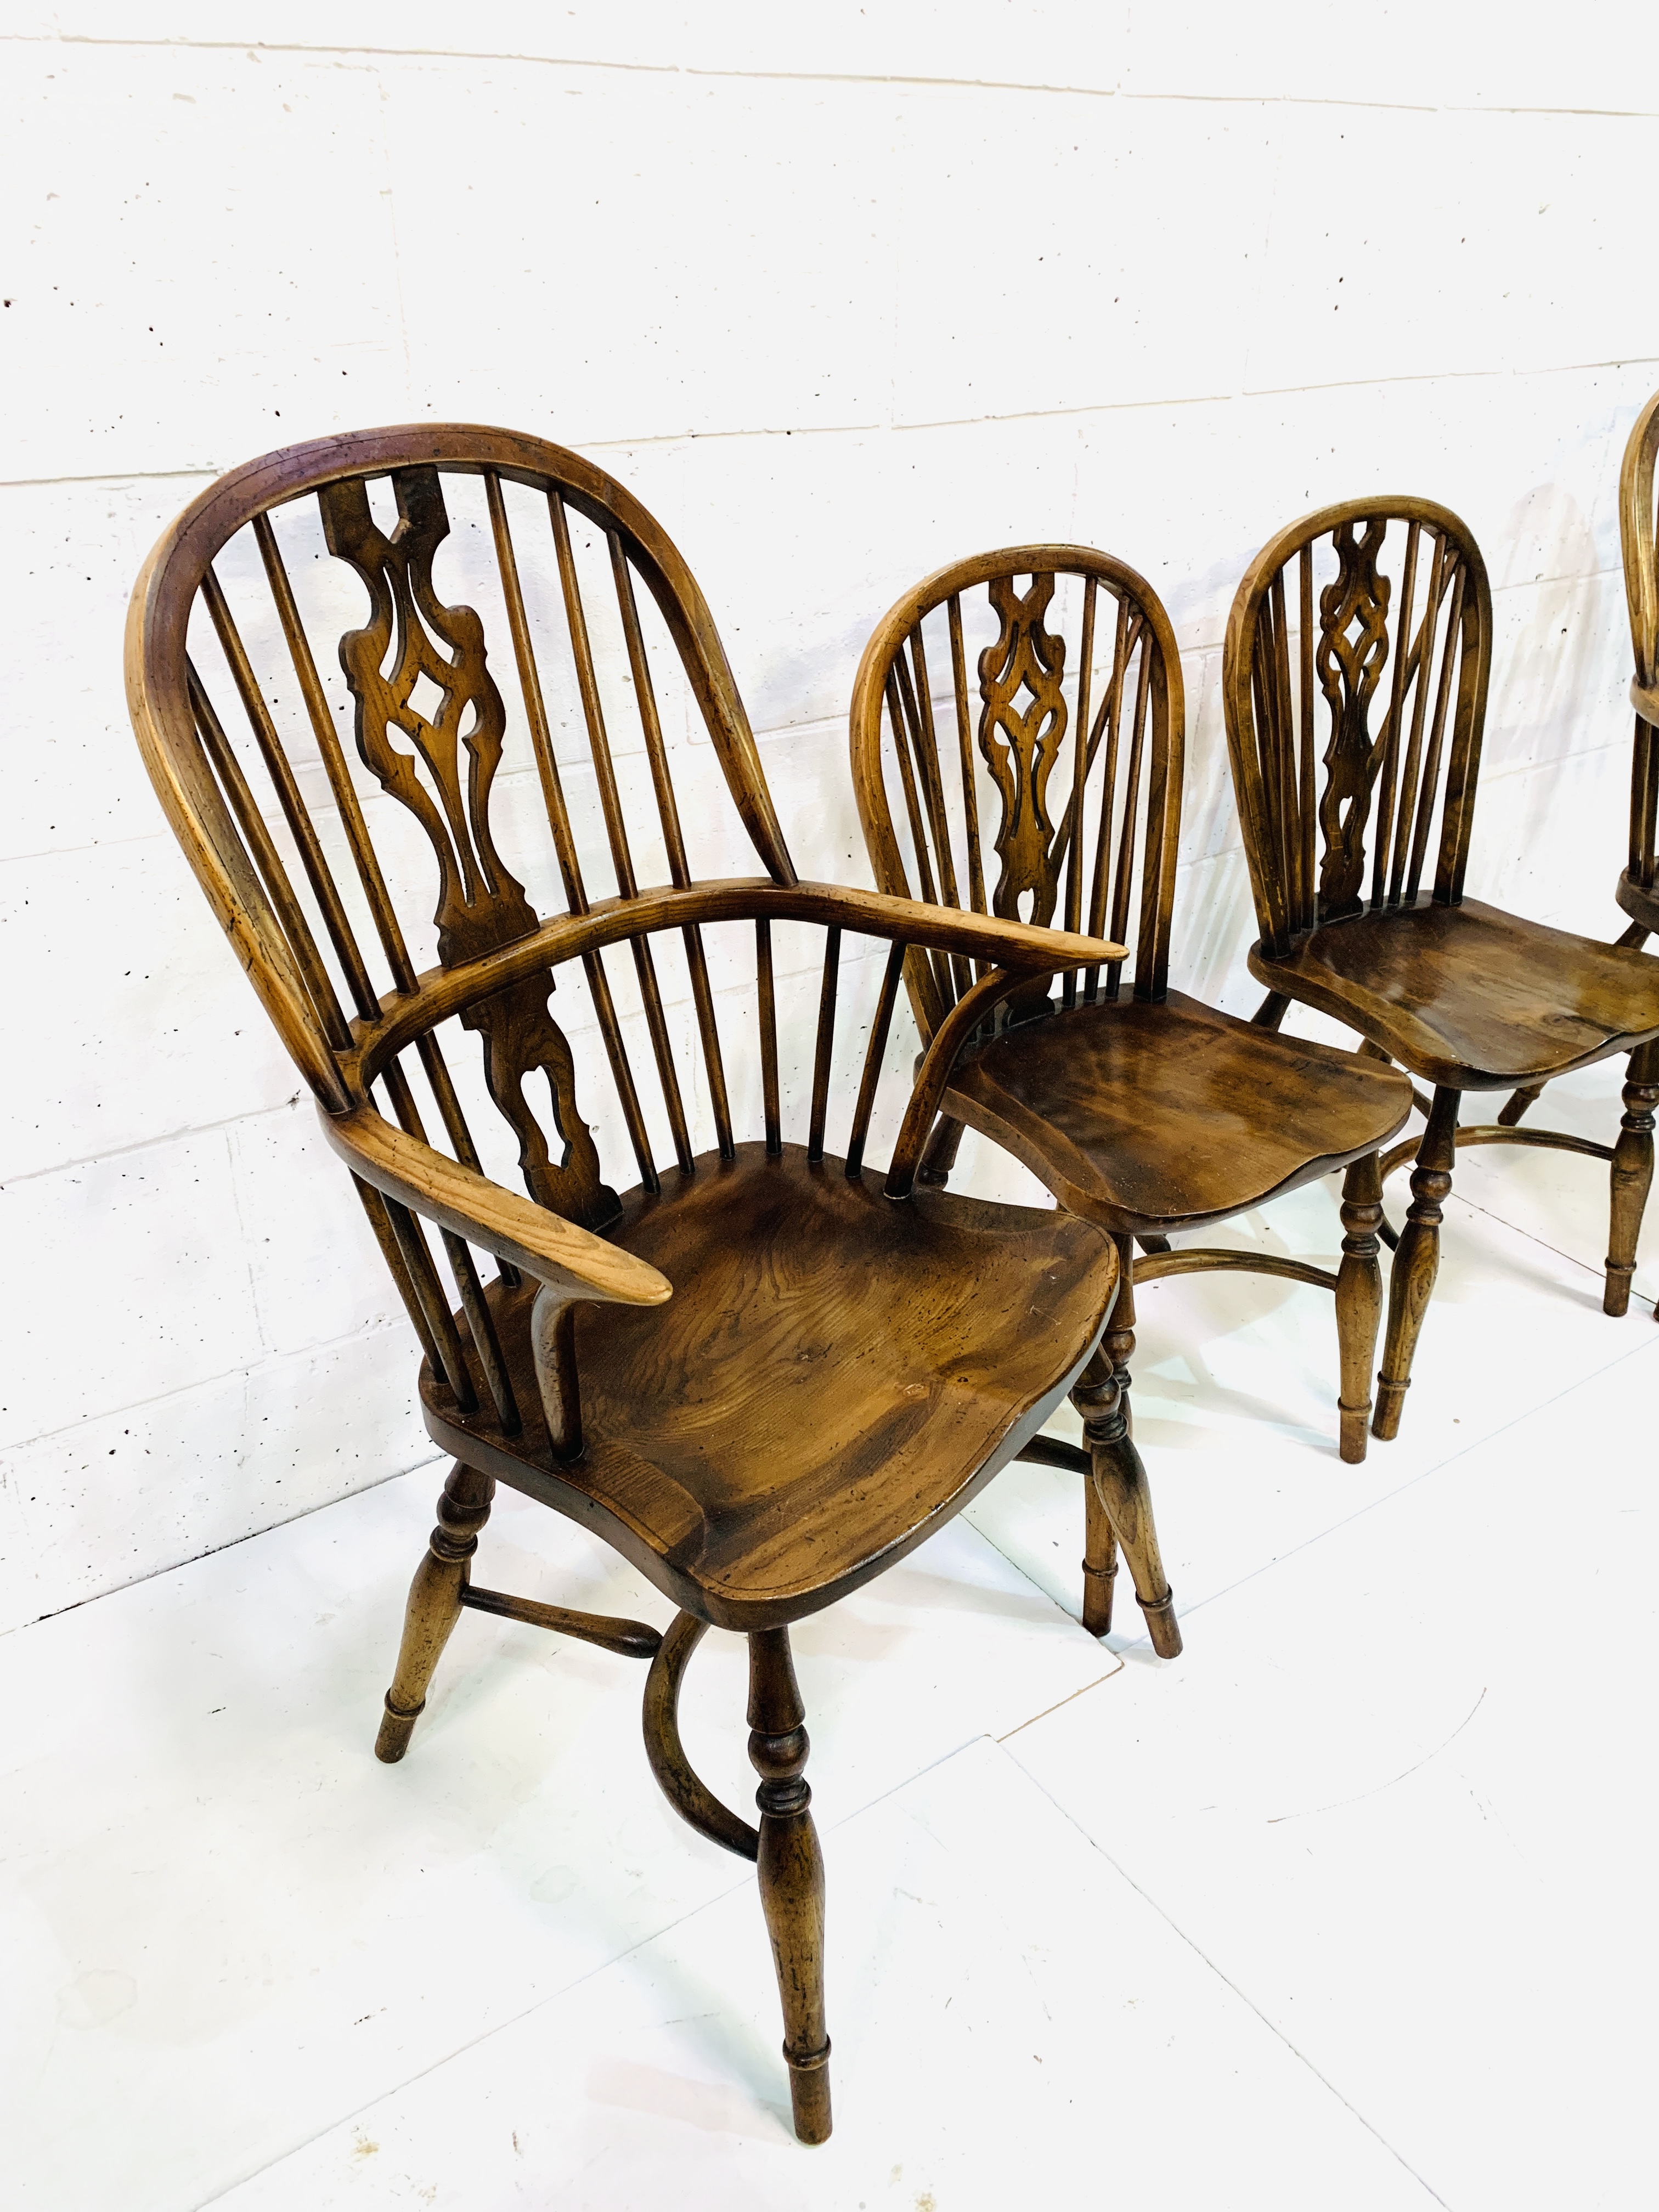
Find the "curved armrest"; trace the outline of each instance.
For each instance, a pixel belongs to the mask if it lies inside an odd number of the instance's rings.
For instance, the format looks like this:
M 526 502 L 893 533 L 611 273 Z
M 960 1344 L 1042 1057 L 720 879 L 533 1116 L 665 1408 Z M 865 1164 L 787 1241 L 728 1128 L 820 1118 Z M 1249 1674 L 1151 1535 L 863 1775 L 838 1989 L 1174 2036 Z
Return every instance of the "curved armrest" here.
M 387 1121 L 370 1105 L 337 1115 L 318 1109 L 325 1139 L 356 1176 L 401 1204 L 506 1260 L 540 1283 L 576 1300 L 650 1306 L 663 1304 L 672 1296 L 672 1285 L 659 1272 L 634 1255 L 443 1155 Z
M 1129 957 L 1127 947 L 1109 940 L 882 893 L 817 884 L 802 884 L 795 887 L 798 893 L 811 893 L 842 911 L 825 916 L 854 930 L 930 949 L 952 952 L 1026 975 L 1120 963 Z

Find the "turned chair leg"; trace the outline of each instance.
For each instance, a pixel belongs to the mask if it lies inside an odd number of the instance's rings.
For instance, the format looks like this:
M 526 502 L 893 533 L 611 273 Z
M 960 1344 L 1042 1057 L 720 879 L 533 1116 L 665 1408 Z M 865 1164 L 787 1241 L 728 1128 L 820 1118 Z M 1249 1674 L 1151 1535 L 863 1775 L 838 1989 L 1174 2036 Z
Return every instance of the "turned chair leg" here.
M 1443 1203 L 1450 1192 L 1461 1094 L 1453 1089 L 1437 1088 L 1411 1181 L 1412 1201 L 1395 1255 L 1390 1274 L 1388 1322 L 1371 1433 L 1381 1441 L 1396 1438 L 1416 1346 L 1437 1272 Z
M 964 1128 L 963 1122 L 942 1115 L 934 1124 L 915 1177 L 920 1185 L 945 1188 L 956 1162 Z
M 1659 1099 L 1659 1043 L 1658 1040 L 1638 1048 L 1630 1055 L 1623 1095 L 1625 1111 L 1611 1165 L 1611 1219 L 1603 1300 L 1604 1312 L 1615 1317 L 1627 1313 L 1638 1235 L 1653 1175 L 1655 1104 Z
M 457 1462 L 453 1468 L 438 1504 L 438 1525 L 432 1530 L 428 1553 L 418 1566 L 410 1590 L 398 1658 L 375 1745 L 376 1757 L 393 1764 L 404 1755 L 441 1654 L 462 1609 L 461 1592 L 470 1578 L 470 1561 L 489 1516 L 495 1487 L 494 1478 Z
M 1380 1156 L 1374 1152 L 1352 1163 L 1345 1176 L 1340 1211 L 1344 1237 L 1334 1298 L 1340 1359 L 1340 1455 L 1346 1463 L 1358 1463 L 1365 1460 L 1371 1411 L 1370 1381 L 1382 1313 L 1382 1283 L 1377 1231 L 1383 1212 Z
M 824 1877 L 822 1855 L 810 1811 L 811 1790 L 803 1776 L 810 1745 L 786 1628 L 779 1628 L 750 1634 L 749 1756 L 762 1780 L 756 1794 L 759 1812 L 758 1882 L 781 1999 L 795 2134 L 805 2143 L 823 2143 L 832 2131 L 824 1991 Z
M 1098 1508 L 1127 1559 L 1153 1647 L 1161 1656 L 1173 1659 L 1183 1648 L 1171 1590 L 1163 1569 L 1146 1474 L 1129 1433 L 1126 1401 L 1128 1379 L 1127 1363 L 1120 1368 L 1111 1350 L 1119 1334 L 1127 1334 L 1131 1350 L 1133 1333 L 1113 1331 L 1105 1337 L 1071 1393 L 1072 1401 L 1085 1421 L 1085 1441 L 1091 1455 L 1091 1482 Z M 1096 1627 L 1085 1612 L 1085 1626 L 1102 1635 L 1109 1625 L 1111 1582 L 1108 1572 L 1099 1583 L 1089 1578 L 1085 1558 L 1085 1609 L 1091 1591 L 1105 1590 L 1107 1619 Z M 1086 1524 L 1085 1544 L 1090 1551 L 1097 1549 L 1092 1524 Z

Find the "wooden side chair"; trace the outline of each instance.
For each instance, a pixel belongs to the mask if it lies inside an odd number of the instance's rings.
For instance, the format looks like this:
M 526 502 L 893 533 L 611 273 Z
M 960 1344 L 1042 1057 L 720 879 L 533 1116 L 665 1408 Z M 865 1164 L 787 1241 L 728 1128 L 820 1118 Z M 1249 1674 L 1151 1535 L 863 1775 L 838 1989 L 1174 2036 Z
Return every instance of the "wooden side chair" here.
M 972 964 L 913 948 L 903 968 L 913 1009 L 930 1051 L 961 1042 L 920 1175 L 942 1186 L 968 1125 L 1021 1159 L 1067 1209 L 1101 1226 L 1115 1241 L 1124 1284 L 1105 1341 L 1126 1408 L 1135 1322 L 1132 1285 L 1171 1274 L 1224 1268 L 1270 1273 L 1334 1292 L 1340 1360 L 1340 1453 L 1346 1461 L 1364 1457 L 1370 1373 L 1380 1313 L 1378 1150 L 1410 1115 L 1409 1086 L 1398 1076 L 1344 1051 L 1281 1039 L 1170 989 L 1167 980 L 1182 775 L 1185 708 L 1178 657 L 1166 611 L 1145 580 L 1113 556 L 1085 547 L 1036 544 L 981 554 L 941 569 L 899 600 L 871 635 L 857 674 L 851 712 L 852 769 L 872 866 L 884 892 L 1134 940 L 1134 960 L 1065 970 L 1056 1013 L 1043 979 L 1023 987 L 992 1024 Z M 1122 1544 L 1156 1649 L 1179 1650 L 1141 1462 L 1126 1425 L 1109 1442 L 1099 1435 L 1086 1382 L 1074 1395 L 1092 1450 L 1088 1457 L 1048 1439 L 1043 1456 L 1085 1474 L 1085 1625 L 1098 1635 L 1109 1626 L 1116 1541 Z M 1345 1166 L 1343 1260 L 1336 1273 L 1297 1259 L 1218 1249 L 1169 1249 L 1170 1233 L 1207 1227 Z
M 1621 549 L 1635 669 L 1629 696 L 1635 712 L 1628 864 L 1615 889 L 1618 903 L 1632 920 L 1620 944 L 1639 949 L 1659 928 L 1659 865 L 1656 857 L 1656 823 L 1659 815 L 1659 548 L 1656 544 L 1655 480 L 1659 452 L 1659 392 L 1639 411 L 1628 439 L 1621 467 L 1620 500 Z
M 902 961 L 915 954 L 977 969 L 981 1008 L 1056 966 L 1120 958 L 1121 945 L 797 880 L 725 654 L 701 592 L 665 533 L 621 485 L 571 452 L 495 429 L 426 425 L 333 437 L 257 459 L 206 489 L 162 536 L 135 586 L 126 642 L 131 713 L 156 790 L 214 910 L 317 1102 L 326 1140 L 344 1161 L 425 1353 L 419 1385 L 427 1431 L 455 1459 L 418 1571 L 375 1750 L 403 1758 L 446 1642 L 466 1607 L 542 1626 L 649 1662 L 642 1717 L 648 1762 L 672 1804 L 702 1835 L 755 1863 L 781 1990 L 796 2131 L 811 2142 L 830 2131 L 823 1975 L 823 1871 L 804 1772 L 809 1750 L 789 1627 L 890 1566 L 962 1507 L 1043 1424 L 1094 1354 L 1116 1286 L 1112 1247 L 1085 1222 L 912 1186 L 946 1075 L 946 1045 L 928 1053 L 897 1121 L 888 1175 L 865 1166 Z M 500 1480 L 608 1540 L 678 1608 L 666 1632 L 477 1587 L 471 1568 Z M 711 1623 L 748 1637 L 757 1826 L 718 1802 L 685 1760 L 675 1717 L 685 1665 Z M 843 1048 L 856 1029 L 842 951 L 848 935 L 884 946 L 842 1155 L 826 1150 L 839 1006 Z M 671 767 L 702 758 L 727 819 L 690 829 L 753 854 L 760 872 L 695 878 Z M 807 993 L 805 1144 L 784 1139 L 793 1036 L 778 1003 Z M 562 894 L 562 910 L 542 919 L 507 858 L 510 834 Z M 486 653 L 484 618 L 457 592 L 471 563 L 511 641 L 504 667 Z M 517 1155 L 528 1197 L 484 1172 L 490 1141 Z M 668 881 L 642 889 L 640 854 L 662 860 Z M 616 888 L 600 889 L 582 853 L 586 835 Z M 601 1142 L 628 1163 L 611 1187 Z
M 1626 443 L 1621 467 L 1620 508 L 1621 546 L 1635 668 L 1629 692 L 1635 714 L 1627 866 L 1615 885 L 1615 901 L 1632 920 L 1616 942 L 1622 946 L 1639 950 L 1659 928 L 1659 888 L 1656 888 L 1656 808 L 1659 800 L 1659 562 L 1655 538 L 1655 462 L 1659 451 L 1659 393 L 1654 394 L 1639 411 Z M 1514 1127 L 1541 1093 L 1542 1084 L 1518 1088 L 1498 1115 L 1498 1123 Z M 1622 1275 L 1622 1287 L 1611 1275 L 1603 1302 L 1609 1313 L 1626 1311 L 1629 1276 Z
M 1279 531 L 1250 563 L 1234 596 L 1224 647 L 1224 699 L 1230 754 L 1261 934 L 1249 963 L 1269 994 L 1255 1018 L 1275 1026 L 1294 1000 L 1357 1030 L 1367 1052 L 1397 1062 L 1417 1079 L 1425 1130 L 1384 1156 L 1384 1175 L 1414 1156 L 1411 1206 L 1395 1250 L 1373 1434 L 1396 1436 L 1413 1358 L 1437 1273 L 1440 1224 L 1457 1147 L 1506 1142 L 1579 1152 L 1612 1162 L 1612 1220 L 1603 1305 L 1611 1315 L 1626 1311 L 1639 1225 L 1652 1170 L 1652 1107 L 1659 1094 L 1659 963 L 1485 906 L 1464 896 L 1490 669 L 1492 612 L 1485 563 L 1468 529 L 1453 513 L 1425 499 L 1377 497 L 1326 507 Z M 1534 1095 L 1552 1077 L 1620 1053 L 1631 1055 L 1621 1130 L 1615 1146 L 1507 1122 L 1459 1127 L 1462 1093 L 1501 1089 Z

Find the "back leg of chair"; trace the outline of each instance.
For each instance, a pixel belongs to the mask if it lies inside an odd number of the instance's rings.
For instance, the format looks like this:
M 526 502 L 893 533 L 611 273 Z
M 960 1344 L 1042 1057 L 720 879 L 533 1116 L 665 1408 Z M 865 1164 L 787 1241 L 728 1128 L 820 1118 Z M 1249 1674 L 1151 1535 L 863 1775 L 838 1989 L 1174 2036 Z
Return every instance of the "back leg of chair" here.
M 933 1125 L 915 1178 L 920 1184 L 945 1188 L 956 1162 L 963 1132 L 963 1123 L 942 1115 Z
M 393 1764 L 404 1755 L 441 1656 L 462 1609 L 461 1593 L 470 1578 L 470 1562 L 489 1515 L 495 1489 L 495 1479 L 457 1462 L 453 1468 L 438 1504 L 438 1522 L 410 1589 L 399 1655 L 374 1748 L 377 1759 Z
M 1340 1354 L 1340 1455 L 1346 1463 L 1358 1463 L 1365 1460 L 1371 1411 L 1370 1382 L 1382 1312 L 1382 1287 L 1377 1230 L 1383 1216 L 1379 1154 L 1374 1152 L 1352 1163 L 1345 1175 L 1340 1213 L 1344 1236 L 1334 1300 Z
M 822 1854 L 810 1812 L 811 1790 L 803 1776 L 810 1746 L 786 1627 L 750 1634 L 749 1756 L 762 1778 L 756 1796 L 761 1814 L 757 1868 L 763 1905 L 771 1942 L 784 2016 L 784 2054 L 789 2068 L 793 2123 L 798 2139 L 812 2145 L 827 2140 L 832 2130 L 824 1989 L 824 1875 Z
M 1085 1548 L 1083 1560 L 1084 1588 L 1082 1625 L 1092 1636 L 1103 1637 L 1111 1630 L 1115 1582 L 1117 1571 L 1118 1541 L 1091 1473 L 1085 1478 Z
M 1525 1114 L 1541 1095 L 1545 1085 L 1540 1085 L 1518 1086 L 1512 1093 L 1498 1115 L 1498 1125 L 1507 1127 L 1518 1126 Z
M 1604 1312 L 1616 1317 L 1627 1312 L 1638 1236 L 1653 1174 L 1655 1104 L 1659 1099 L 1659 1040 L 1638 1048 L 1630 1055 L 1623 1092 L 1624 1115 L 1611 1165 L 1610 1231 L 1604 1290 Z
M 1437 1273 L 1440 1225 L 1444 1200 L 1450 1193 L 1461 1093 L 1454 1090 L 1437 1088 L 1411 1181 L 1412 1200 L 1391 1267 L 1388 1322 L 1371 1432 L 1381 1441 L 1396 1437 L 1417 1343 Z

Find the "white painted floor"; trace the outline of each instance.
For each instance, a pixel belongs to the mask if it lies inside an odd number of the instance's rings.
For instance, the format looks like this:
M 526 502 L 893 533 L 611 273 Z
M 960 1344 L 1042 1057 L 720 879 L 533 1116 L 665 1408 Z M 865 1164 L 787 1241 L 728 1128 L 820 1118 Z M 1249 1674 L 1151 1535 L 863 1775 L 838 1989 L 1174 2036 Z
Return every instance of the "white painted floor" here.
M 1652 1668 L 1659 1535 L 1652 1500 L 1659 1339 L 1648 1302 L 1616 1323 L 1599 1313 L 1606 1173 L 1592 1161 L 1508 1151 L 1465 1159 L 1402 1438 L 1348 1469 L 1334 1455 L 1334 1329 L 1319 1293 L 1260 1279 L 1176 1279 L 1144 1292 L 1134 1403 L 1188 1649 L 1168 1666 L 1128 1632 L 1100 1647 L 1076 1626 L 1082 1506 L 1073 1479 L 1019 1468 L 902 1569 L 797 1635 L 828 1875 L 836 2136 L 811 2152 L 790 2136 L 775 1996 L 751 1871 L 684 1829 L 658 1796 L 638 1745 L 636 1664 L 477 1615 L 461 1622 L 406 1763 L 385 1769 L 369 1754 L 407 1581 L 428 1528 L 436 1466 L 0 1641 L 6 1787 L 0 1821 L 0 2204 L 63 2212 L 329 2212 L 352 2206 L 931 2212 L 1071 2201 L 1206 2212 L 1425 2207 L 1587 2212 L 1655 2202 Z M 666 1620 L 664 1601 L 569 1525 L 507 1495 L 483 1540 L 480 1579 L 562 1601 Z M 747 1805 L 741 1645 L 712 1636 L 694 1662 L 685 1700 L 688 1747 L 730 1801 Z M 1306 1255 L 1334 1249 L 1334 1192 L 1324 1185 L 1239 1226 L 1237 1236 Z M 1534 1112 L 1612 1137 L 1620 1072 L 1601 1068 Z

